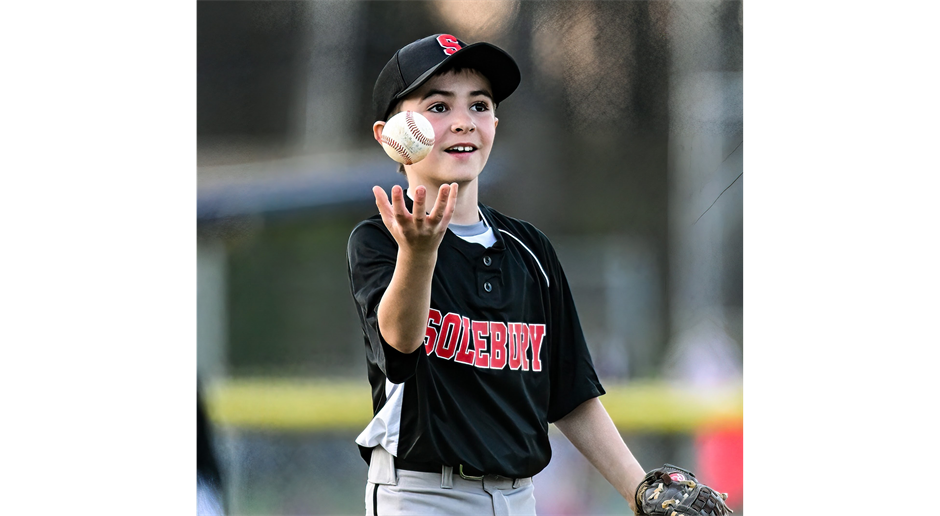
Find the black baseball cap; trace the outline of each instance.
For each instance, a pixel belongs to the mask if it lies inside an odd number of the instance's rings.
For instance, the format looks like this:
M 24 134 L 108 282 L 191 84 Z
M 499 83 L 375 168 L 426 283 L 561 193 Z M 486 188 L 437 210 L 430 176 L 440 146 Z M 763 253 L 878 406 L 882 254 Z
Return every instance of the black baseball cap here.
M 396 102 L 418 88 L 436 73 L 454 67 L 472 68 L 483 74 L 491 82 L 494 103 L 498 104 L 512 93 L 519 85 L 521 76 L 518 66 L 510 55 L 494 45 L 483 42 L 467 44 L 448 34 L 436 34 L 413 42 L 398 50 L 380 73 L 373 89 L 373 107 L 376 121 L 384 121 Z

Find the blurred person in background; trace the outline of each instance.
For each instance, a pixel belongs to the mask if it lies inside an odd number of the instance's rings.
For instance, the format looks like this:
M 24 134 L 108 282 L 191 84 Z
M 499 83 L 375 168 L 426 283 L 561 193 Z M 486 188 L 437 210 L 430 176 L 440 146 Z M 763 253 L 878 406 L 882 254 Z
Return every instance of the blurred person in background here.
M 397 111 L 415 111 L 426 117 L 434 128 L 436 145 L 424 160 L 403 167 L 409 183 L 407 193 L 395 185 L 390 198 L 379 186 L 373 189 L 380 214 L 358 225 L 350 236 L 347 253 L 351 288 L 361 318 L 373 395 L 374 418 L 356 441 L 370 466 L 365 495 L 366 515 L 447 514 L 535 515 L 533 478 L 550 461 L 549 423 L 554 423 L 636 511 L 635 490 L 645 474 L 597 397 L 605 393 L 596 375 L 564 273 L 549 239 L 530 224 L 504 215 L 478 202 L 478 178 L 489 156 L 498 123 L 494 110 L 520 83 L 519 67 L 506 52 L 488 43 L 465 44 L 452 35 L 438 34 L 414 42 L 398 50 L 378 76 L 373 93 L 375 139 L 381 142 L 384 123 Z
M 212 444 L 212 432 L 210 423 L 207 417 L 201 392 L 201 388 L 197 379 L 197 514 L 201 516 L 220 516 L 224 515 L 223 504 L 223 494 L 221 474 Z

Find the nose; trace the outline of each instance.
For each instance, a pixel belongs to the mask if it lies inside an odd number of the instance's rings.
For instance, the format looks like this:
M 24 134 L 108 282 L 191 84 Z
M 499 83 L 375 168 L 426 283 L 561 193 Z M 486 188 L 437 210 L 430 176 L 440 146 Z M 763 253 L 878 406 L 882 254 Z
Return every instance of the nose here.
M 472 120 L 466 116 L 462 116 L 453 122 L 451 128 L 452 132 L 457 133 L 471 133 L 475 131 L 476 127 Z

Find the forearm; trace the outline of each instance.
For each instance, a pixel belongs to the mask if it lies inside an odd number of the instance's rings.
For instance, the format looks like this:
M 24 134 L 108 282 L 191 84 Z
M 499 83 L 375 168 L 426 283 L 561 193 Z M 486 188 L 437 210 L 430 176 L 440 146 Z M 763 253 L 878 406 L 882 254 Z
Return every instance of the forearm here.
M 594 398 L 583 403 L 566 416 L 555 423 L 562 432 L 585 457 L 627 501 L 632 510 L 636 511 L 634 496 L 636 488 L 645 476 L 645 472 L 626 445 L 599 399 Z
M 430 305 L 431 282 L 437 257 L 437 251 L 418 253 L 399 248 L 395 270 L 389 285 L 380 302 L 378 310 L 378 319 L 379 329 L 386 342 L 398 351 L 405 353 L 414 352 L 423 342 L 425 336 Z

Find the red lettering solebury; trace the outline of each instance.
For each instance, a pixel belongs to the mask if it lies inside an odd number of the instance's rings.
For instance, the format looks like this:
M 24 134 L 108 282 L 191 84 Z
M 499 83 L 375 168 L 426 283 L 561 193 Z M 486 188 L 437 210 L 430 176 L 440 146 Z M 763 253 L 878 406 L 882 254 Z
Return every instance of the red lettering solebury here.
M 487 345 L 486 340 L 488 340 L 490 323 L 486 321 L 473 321 L 471 325 L 473 340 L 473 344 L 476 355 L 475 366 L 482 368 L 489 368 L 490 364 L 490 352 Z
M 507 352 L 506 348 L 507 340 L 507 329 L 505 323 L 499 322 L 490 322 L 490 360 L 489 365 L 491 369 L 502 369 L 507 364 Z
M 436 344 L 437 344 L 438 332 L 441 326 L 442 317 L 440 311 L 431 308 L 429 311 L 429 319 L 426 331 L 425 341 L 424 344 L 426 352 L 429 356 L 433 351 Z
M 451 312 L 444 317 L 441 323 L 441 327 L 435 347 L 434 352 L 437 356 L 446 360 L 453 358 L 457 350 L 461 324 L 460 315 Z
M 516 342 L 512 345 L 512 353 L 518 353 L 518 356 L 513 356 L 509 357 L 509 365 L 514 369 L 521 369 L 524 371 L 529 371 L 529 357 L 527 356 L 529 351 L 529 325 L 520 323 L 513 323 L 509 325 L 509 331 Z
M 532 350 L 531 371 L 540 371 L 542 370 L 540 355 L 542 342 L 545 332 L 545 324 L 530 324 L 528 327 L 528 341 Z
M 452 312 L 442 317 L 440 311 L 432 308 L 429 313 L 424 345 L 427 355 L 433 356 L 484 369 L 502 369 L 507 367 L 511 370 L 539 372 L 543 370 L 542 351 L 547 331 L 545 324 L 509 323 L 498 321 L 476 321 Z
M 510 345 L 508 360 L 510 369 L 514 370 L 518 370 L 521 368 L 522 358 L 519 348 L 519 329 L 522 324 L 520 323 L 508 323 L 508 333 Z
M 460 341 L 460 346 L 454 360 L 461 363 L 473 365 L 475 359 L 474 350 L 469 348 L 470 319 L 466 317 L 462 317 L 463 325 L 462 337 Z

